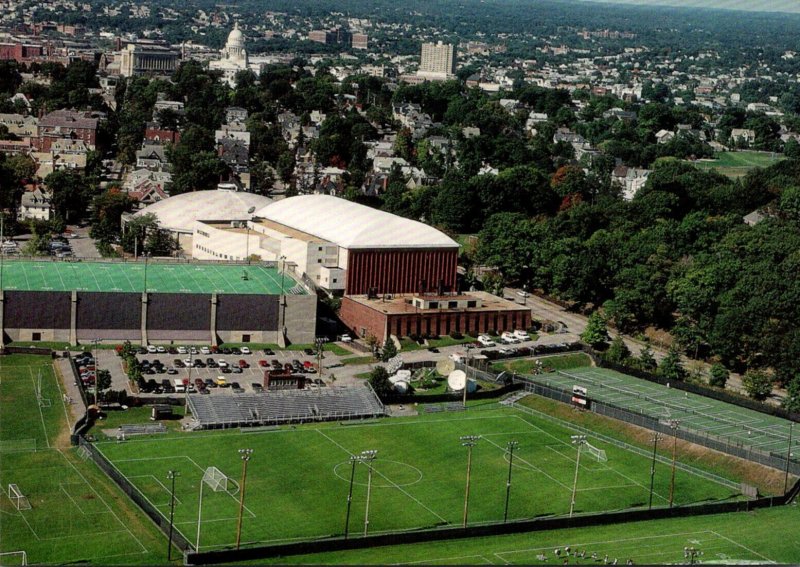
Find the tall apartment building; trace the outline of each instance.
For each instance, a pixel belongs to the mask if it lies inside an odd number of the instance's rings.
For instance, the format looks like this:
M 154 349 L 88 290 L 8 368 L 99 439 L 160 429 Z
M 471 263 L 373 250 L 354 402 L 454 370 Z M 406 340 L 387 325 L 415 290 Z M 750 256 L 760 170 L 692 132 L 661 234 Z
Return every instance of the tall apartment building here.
M 179 62 L 179 53 L 163 46 L 129 44 L 119 52 L 120 60 L 120 75 L 127 77 L 142 75 L 170 75 L 177 69 Z
M 421 60 L 418 75 L 432 79 L 445 79 L 455 75 L 456 65 L 456 56 L 454 44 L 444 44 L 440 41 L 436 43 L 423 43 L 421 50 Z

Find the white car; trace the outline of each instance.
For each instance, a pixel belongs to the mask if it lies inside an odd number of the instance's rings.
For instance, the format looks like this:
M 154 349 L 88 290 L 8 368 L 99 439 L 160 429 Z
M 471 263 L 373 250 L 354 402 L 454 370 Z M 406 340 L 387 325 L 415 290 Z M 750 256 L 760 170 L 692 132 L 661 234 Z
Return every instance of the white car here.
M 146 348 L 147 352 L 151 354 L 154 354 L 158 352 L 157 349 L 157 347 L 153 345 L 148 345 Z
M 487 335 L 480 335 L 477 340 L 482 346 L 487 347 L 495 346 L 497 344 Z
M 162 346 L 158 346 L 157 348 L 157 352 L 160 353 L 166 353 L 166 348 Z
M 352 339 L 349 334 L 342 334 L 340 340 L 345 343 L 352 342 Z
M 189 351 L 192 355 L 196 355 L 200 353 L 199 352 L 196 347 L 190 347 Z
M 218 361 L 217 362 L 219 367 L 222 368 L 228 367 L 228 363 L 223 359 L 218 359 Z
M 180 354 L 188 354 L 188 351 L 186 347 L 180 346 L 178 347 L 177 348 L 177 353 Z
M 525 341 L 530 340 L 530 337 L 526 331 L 522 330 L 515 330 L 513 334 L 517 338 L 521 341 Z
M 210 348 L 206 346 L 204 346 L 200 349 L 200 353 L 203 354 L 211 354 Z
M 245 355 L 249 355 L 253 353 L 251 351 L 248 347 L 244 347 L 244 346 L 240 348 L 241 354 Z
M 503 332 L 501 336 L 501 341 L 505 344 L 515 344 L 521 342 L 515 335 L 510 332 Z

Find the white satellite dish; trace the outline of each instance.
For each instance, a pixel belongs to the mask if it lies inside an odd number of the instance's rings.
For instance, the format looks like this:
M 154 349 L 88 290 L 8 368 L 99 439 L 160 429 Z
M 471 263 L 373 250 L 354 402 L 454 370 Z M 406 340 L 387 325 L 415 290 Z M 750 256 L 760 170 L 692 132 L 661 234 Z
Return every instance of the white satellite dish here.
M 461 370 L 453 370 L 448 376 L 447 381 L 449 389 L 453 391 L 462 391 L 466 384 L 466 373 Z
M 450 359 L 444 359 L 437 362 L 436 366 L 436 370 L 439 375 L 443 376 L 447 376 L 455 370 L 455 362 Z

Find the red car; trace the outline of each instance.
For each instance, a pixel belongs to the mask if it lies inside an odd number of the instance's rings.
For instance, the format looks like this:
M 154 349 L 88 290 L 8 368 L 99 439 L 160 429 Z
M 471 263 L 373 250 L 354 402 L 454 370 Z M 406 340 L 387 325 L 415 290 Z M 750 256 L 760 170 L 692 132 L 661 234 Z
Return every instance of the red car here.
M 267 367 L 271 365 L 269 363 L 267 360 L 263 360 L 263 359 L 258 361 L 259 366 L 263 367 Z
M 249 368 L 250 366 L 245 360 L 241 359 L 239 361 L 239 368 L 246 369 L 244 368 Z

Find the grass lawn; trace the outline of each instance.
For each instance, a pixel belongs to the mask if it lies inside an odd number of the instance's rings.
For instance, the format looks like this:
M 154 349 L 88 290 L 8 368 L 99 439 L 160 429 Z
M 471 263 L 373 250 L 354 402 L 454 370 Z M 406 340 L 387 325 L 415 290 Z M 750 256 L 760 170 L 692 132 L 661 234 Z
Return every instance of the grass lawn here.
M 29 564 L 83 562 L 100 564 L 165 563 L 166 541 L 149 520 L 90 462 L 79 459 L 76 449 L 70 447 L 66 408 L 62 400 L 63 394 L 48 356 L 12 355 L 0 359 L 0 397 L 5 411 L 0 412 L 0 483 L 5 494 L 9 483 L 15 483 L 30 502 L 31 509 L 18 510 L 9 498 L 0 496 L 0 553 L 25 550 Z M 19 556 L 8 555 L 0 560 L 3 565 L 19 564 Z M 37 403 L 36 396 L 40 373 L 42 404 Z
M 746 173 L 752 169 L 762 167 L 767 167 L 786 158 L 781 154 L 776 154 L 769 152 L 745 151 L 739 151 L 737 152 L 720 152 L 715 155 L 715 160 L 690 162 L 696 167 L 705 170 L 716 170 L 720 173 L 732 178 L 736 178 L 743 177 Z
M 541 361 L 542 367 L 546 369 L 559 370 L 581 367 L 587 367 L 591 366 L 591 358 L 584 353 L 572 353 L 568 354 L 541 357 L 520 359 L 510 361 L 493 363 L 492 368 L 494 372 L 509 371 L 518 374 L 532 374 L 537 367 L 537 361 Z
M 354 356 L 356 357 L 345 358 L 341 359 L 341 363 L 345 365 L 359 365 L 376 363 L 377 359 L 372 356 Z
M 563 562 L 563 549 L 568 546 L 574 551 L 586 551 L 585 559 L 570 558 L 570 563 L 600 565 L 607 554 L 611 564 L 616 558 L 621 566 L 630 558 L 637 564 L 688 564 L 689 560 L 684 557 L 684 547 L 693 547 L 703 554 L 695 559 L 696 563 L 745 564 L 783 563 L 796 564 L 800 555 L 800 542 L 795 537 L 786 537 L 786 527 L 800 523 L 800 510 L 796 505 L 742 513 L 639 522 L 605 526 L 545 531 L 512 535 L 411 544 L 359 550 L 284 557 L 271 560 L 260 560 L 259 563 L 301 564 L 377 564 L 474 565 L 485 564 L 558 565 Z M 555 548 L 562 550 L 561 559 L 554 556 Z M 597 561 L 590 559 L 593 553 L 597 554 Z
M 361 424 L 320 423 L 249 432 L 243 431 L 168 434 L 130 439 L 124 443 L 100 442 L 97 446 L 165 514 L 168 508 L 168 494 L 161 480 L 170 468 L 181 472 L 175 489 L 181 502 L 176 507 L 176 527 L 191 540 L 195 539 L 200 483 L 205 468 L 214 465 L 230 477 L 228 491 L 203 490 L 201 549 L 231 546 L 235 537 L 238 502 L 236 481 L 242 468 L 237 449 L 244 447 L 255 449 L 249 464 L 242 544 L 343 534 L 351 456 L 369 448 L 379 451 L 374 463 L 369 527 L 371 533 L 461 523 L 466 453 L 458 438 L 466 434 L 482 435 L 473 452 L 470 522 L 496 521 L 502 517 L 507 469 L 506 442 L 520 441 L 514 458 L 515 484 L 509 515 L 510 519 L 568 513 L 576 455 L 568 427 L 494 404 L 481 404 L 471 412 L 430 414 Z M 585 455 L 581 463 L 576 509 L 577 513 L 647 506 L 650 458 L 596 442 L 609 455 L 606 463 Z M 737 489 L 685 473 L 678 476 L 676 503 L 680 504 L 737 497 Z M 351 524 L 353 531 L 363 525 L 366 500 L 367 466 L 356 467 Z M 669 473 L 662 467 L 655 478 L 655 505 L 665 505 L 669 488 Z

